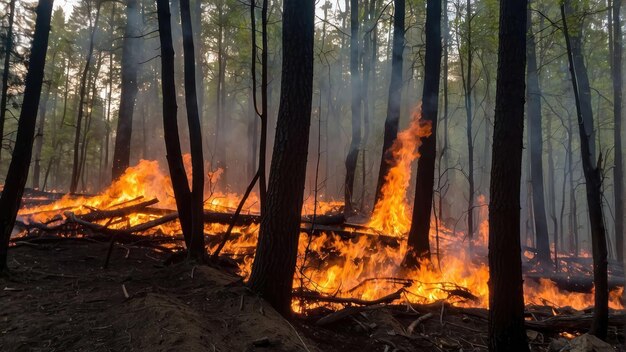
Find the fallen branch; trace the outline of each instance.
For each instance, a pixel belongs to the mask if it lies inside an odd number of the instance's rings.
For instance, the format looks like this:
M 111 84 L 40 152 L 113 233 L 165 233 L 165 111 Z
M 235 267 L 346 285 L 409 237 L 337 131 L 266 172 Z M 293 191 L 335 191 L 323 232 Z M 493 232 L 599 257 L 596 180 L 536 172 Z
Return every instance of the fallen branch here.
M 364 300 L 356 298 L 348 297 L 325 296 L 320 294 L 316 292 L 306 291 L 298 291 L 294 292 L 293 296 L 300 299 L 310 301 L 333 303 L 349 305 L 355 304 L 353 305 L 369 306 L 386 303 L 390 303 L 396 300 L 401 298 L 401 294 L 404 292 L 404 288 L 398 289 L 398 291 L 374 300 Z
M 325 316 L 314 323 L 318 326 L 325 326 L 341 320 L 364 311 L 378 309 L 386 307 L 385 305 L 379 305 L 361 306 L 353 306 L 347 307 L 337 311 L 331 313 Z

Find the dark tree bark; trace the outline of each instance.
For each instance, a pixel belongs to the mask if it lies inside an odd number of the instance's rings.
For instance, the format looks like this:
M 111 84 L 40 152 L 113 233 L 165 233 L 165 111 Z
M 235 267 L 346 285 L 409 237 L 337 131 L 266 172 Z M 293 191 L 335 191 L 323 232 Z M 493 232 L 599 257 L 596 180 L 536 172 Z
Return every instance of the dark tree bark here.
M 514 1 L 500 0 L 499 36 L 496 99 L 491 176 L 490 184 L 489 227 L 489 350 L 495 352 L 528 351 L 524 321 L 524 306 L 520 235 L 520 190 L 523 138 L 525 79 L 527 0 Z
M 127 19 L 123 42 L 121 72 L 121 91 L 117 130 L 112 165 L 112 179 L 114 180 L 120 177 L 130 165 L 130 158 L 133 114 L 138 90 L 137 74 L 139 66 L 138 57 L 141 41 L 141 15 L 139 9 L 139 4 L 137 0 L 126 0 L 126 15 Z
M 96 33 L 100 15 L 101 2 L 97 1 L 96 6 L 97 6 L 95 18 L 94 22 L 92 26 L 89 41 L 89 46 L 85 64 L 81 75 L 79 97 L 79 101 L 78 112 L 75 125 L 75 130 L 72 173 L 70 181 L 70 193 L 75 193 L 77 189 L 81 174 L 80 167 L 82 157 L 80 153 L 80 144 L 81 130 L 88 90 L 88 86 L 87 81 L 93 57 L 95 33 Z
M 183 37 L 185 98 L 190 138 L 190 143 L 192 167 L 191 212 L 191 241 L 188 250 L 189 257 L 198 260 L 202 260 L 205 252 L 204 245 L 204 233 L 203 210 L 204 168 L 203 149 L 201 127 L 196 88 L 195 55 L 195 50 L 193 40 L 193 33 L 189 0 L 180 0 L 182 32 Z
M 447 12 L 448 1 L 444 0 L 443 3 L 443 44 L 442 81 L 443 87 L 442 91 L 443 95 L 443 114 L 441 119 L 443 122 L 443 144 L 440 153 L 440 163 L 439 168 L 440 180 L 440 184 L 444 184 L 448 182 L 449 178 L 447 170 L 449 169 L 450 162 L 449 143 L 449 97 L 448 78 L 450 35 L 448 11 Z M 438 211 L 440 220 L 445 218 L 449 213 L 449 206 L 450 202 L 445 199 L 445 192 L 439 192 L 439 207 Z
M 350 24 L 351 29 L 350 50 L 350 65 L 351 87 L 351 107 L 352 135 L 348 153 L 345 161 L 346 173 L 344 186 L 345 212 L 349 217 L 354 211 L 352 200 L 357 163 L 358 161 L 359 149 L 361 145 L 361 117 L 362 113 L 361 96 L 361 82 L 359 64 L 359 0 L 350 0 Z
M 163 107 L 163 124 L 168 166 L 182 229 L 187 248 L 191 247 L 191 193 L 185 171 L 181 150 L 177 119 L 177 113 L 174 59 L 174 51 L 172 39 L 171 16 L 168 0 L 157 0 L 158 26 L 160 35 L 161 53 L 161 76 Z
M 400 114 L 402 91 L 403 52 L 405 37 L 405 0 L 394 0 L 394 18 L 393 41 L 392 52 L 391 75 L 388 98 L 387 113 L 384 128 L 384 132 L 382 153 L 375 196 L 375 203 L 380 200 L 382 187 L 388 172 L 393 165 L 393 156 L 391 152 L 391 148 L 397 137 Z
M 268 0 L 262 0 L 262 12 L 261 16 L 262 26 L 262 41 L 261 64 L 261 131 L 259 149 L 259 191 L 261 207 L 261 214 L 263 215 L 265 206 L 267 202 L 266 160 L 267 152 L 268 108 L 268 34 L 267 30 L 268 18 Z
M 623 265 L 624 259 L 624 186 L 623 160 L 622 141 L 621 135 L 622 129 L 622 56 L 623 49 L 622 44 L 622 30 L 620 13 L 622 0 L 613 0 L 612 12 L 613 24 L 613 41 L 612 46 L 613 50 L 612 67 L 613 95 L 614 137 L 615 165 L 613 170 L 614 180 L 615 212 L 615 228 L 616 252 L 618 261 Z
M 248 284 L 252 290 L 258 292 L 280 313 L 285 316 L 290 315 L 293 278 L 297 256 L 300 216 L 303 202 L 312 100 L 314 20 L 314 2 L 310 0 L 284 0 L 283 5 L 283 31 L 282 36 L 283 54 L 280 102 L 276 132 L 276 139 L 271 164 L 265 213 L 261 221 L 258 244 L 250 278 Z
M 426 18 L 426 46 L 424 76 L 424 84 L 422 100 L 422 121 L 431 124 L 431 135 L 423 139 L 419 149 L 420 157 L 418 161 L 417 178 L 411 226 L 408 237 L 408 243 L 407 252 L 404 259 L 404 265 L 408 267 L 418 267 L 420 259 L 430 260 L 430 248 L 429 241 L 430 223 L 433 200 L 433 192 L 436 156 L 437 123 L 442 46 L 441 41 L 441 15 L 442 9 L 440 0 L 428 0 Z
M 39 189 L 40 184 L 41 162 L 41 154 L 43 146 L 43 142 L 46 112 L 52 88 L 52 84 L 49 80 L 47 83 L 47 88 L 44 94 L 43 100 L 40 103 L 41 105 L 39 109 L 39 117 L 37 123 L 34 145 L 34 157 L 32 181 L 32 187 L 35 189 Z M 56 53 L 52 60 L 52 67 L 54 67 Z
M 226 77 L 225 77 L 227 61 L 226 60 L 225 46 L 224 21 L 225 15 L 223 7 L 223 0 L 218 5 L 218 20 L 217 57 L 216 117 L 216 124 L 214 150 L 217 168 L 222 168 L 223 172 L 220 181 L 225 187 L 227 183 L 226 147 L 225 146 L 226 142 L 225 135 L 227 134 L 226 115 L 226 87 Z
M 559 228 L 556 213 L 555 168 L 553 144 L 551 136 L 552 136 L 552 119 L 548 119 L 546 126 L 547 144 L 548 170 L 547 182 L 548 186 L 548 195 L 549 217 L 552 223 L 553 227 L 554 258 L 555 270 L 558 270 L 558 250 L 560 245 L 559 240 Z
M 527 27 L 527 49 L 526 53 L 527 67 L 527 74 L 526 78 L 527 84 L 527 114 L 529 130 L 530 150 L 529 158 L 531 173 L 532 196 L 537 253 L 537 259 L 540 264 L 545 265 L 552 265 L 550 253 L 549 238 L 547 220 L 545 206 L 544 187 L 543 168 L 543 140 L 542 127 L 541 94 L 537 69 L 537 62 L 535 40 L 532 25 L 532 12 L 529 6 L 528 12 Z
M 10 70 L 10 62 L 13 50 L 14 41 L 13 38 L 13 28 L 15 13 L 15 0 L 10 0 L 9 4 L 8 23 L 5 47 L 2 81 L 2 90 L 0 100 L 0 161 L 3 143 L 4 129 L 7 108 L 8 92 L 8 82 Z
M 473 113 L 472 94 L 474 84 L 472 80 L 473 66 L 472 22 L 473 16 L 472 12 L 471 1 L 466 0 L 466 17 L 465 21 L 467 25 L 467 39 L 466 43 L 467 49 L 467 75 L 462 75 L 463 81 L 464 99 L 466 114 L 466 131 L 468 158 L 468 171 L 467 175 L 469 188 L 468 195 L 467 220 L 467 230 L 470 253 L 473 247 L 474 221 L 474 197 L 475 193 L 474 172 L 474 145 L 472 128 L 473 126 Z
M 582 23 L 575 23 L 575 27 L 570 31 L 566 15 L 571 16 L 574 12 L 572 0 L 567 0 L 561 6 L 561 12 L 570 70 L 571 78 L 576 106 L 579 129 L 581 156 L 583 167 L 590 223 L 592 250 L 595 294 L 594 295 L 594 314 L 590 333 L 602 339 L 606 338 L 608 326 L 608 291 L 606 230 L 604 224 L 602 200 L 602 182 L 601 157 L 596 163 L 595 144 L 595 135 L 593 131 L 593 115 L 591 107 L 591 99 L 590 87 L 587 75 L 587 71 L 582 53 Z
M 2 238 L 0 244 L 0 272 L 7 271 L 7 259 L 9 242 L 21 201 L 28 174 L 32 153 L 38 108 L 42 87 L 52 12 L 53 0 L 40 0 L 36 11 L 37 15 L 34 36 L 32 44 L 24 96 L 13 154 L 5 182 L 4 188 L 0 198 L 0 228 Z

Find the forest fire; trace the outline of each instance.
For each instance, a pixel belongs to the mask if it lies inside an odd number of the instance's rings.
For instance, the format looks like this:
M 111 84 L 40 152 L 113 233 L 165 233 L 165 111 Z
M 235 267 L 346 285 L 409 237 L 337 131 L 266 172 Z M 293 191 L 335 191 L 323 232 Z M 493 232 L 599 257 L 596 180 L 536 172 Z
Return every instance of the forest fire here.
M 404 274 L 399 268 L 406 245 L 403 239 L 410 224 L 407 214 L 409 206 L 405 199 L 407 186 L 410 178 L 410 162 L 417 157 L 415 150 L 420 140 L 400 137 L 401 148 L 395 154 L 399 161 L 387 181 L 380 201 L 366 230 L 348 229 L 342 231 L 355 234 L 351 238 L 342 237 L 331 229 L 308 234 L 305 225 L 300 237 L 298 263 L 293 286 L 296 291 L 335 297 L 363 300 L 374 300 L 396 294 L 393 300 L 421 303 L 431 303 L 444 300 L 459 306 L 472 307 L 487 307 L 489 271 L 484 258 L 470 257 L 463 242 L 464 233 L 453 231 L 441 223 L 431 231 L 431 243 L 438 235 L 440 244 L 439 253 L 440 262 L 426 263 L 416 270 Z M 49 226 L 65 221 L 56 214 L 65 212 L 65 219 L 72 214 L 78 216 L 104 210 L 114 210 L 136 205 L 157 203 L 150 207 L 141 207 L 123 217 L 123 221 L 97 221 L 108 229 L 125 229 L 158 219 L 163 214 L 176 208 L 171 183 L 156 161 L 141 160 L 139 164 L 128 169 L 121 178 L 100 194 L 89 197 L 65 197 L 51 204 L 24 208 L 19 213 L 24 222 L 44 223 Z M 576 309 L 583 309 L 593 305 L 593 293 L 574 293 L 561 290 L 550 279 L 525 280 L 525 304 L 548 305 L 554 307 L 570 306 Z M 226 246 L 223 253 L 232 257 L 237 261 L 241 275 L 249 276 L 257 238 L 258 222 L 252 222 L 235 228 L 236 235 Z M 241 198 L 238 194 L 222 192 L 215 189 L 216 173 L 206 183 L 205 211 L 232 213 Z M 225 222 L 218 223 L 206 221 L 205 228 L 209 250 L 214 250 L 228 226 Z M 160 224 L 140 234 L 147 235 L 161 234 L 175 236 L 181 233 L 179 224 L 174 216 L 169 222 Z M 430 128 L 419 123 L 419 115 L 415 113 L 413 122 L 400 136 L 416 135 L 427 136 Z M 485 248 L 488 230 L 487 213 L 483 206 L 478 237 L 474 246 Z M 255 215 L 258 211 L 258 197 L 253 193 L 247 201 L 242 214 Z M 302 312 L 320 304 L 302 299 L 294 298 L 293 310 Z M 337 211 L 338 202 L 318 202 L 319 214 L 330 214 Z M 622 288 L 611 293 L 610 306 L 616 309 L 623 309 L 620 299 Z M 303 218 L 313 207 L 313 200 L 307 200 L 303 210 Z

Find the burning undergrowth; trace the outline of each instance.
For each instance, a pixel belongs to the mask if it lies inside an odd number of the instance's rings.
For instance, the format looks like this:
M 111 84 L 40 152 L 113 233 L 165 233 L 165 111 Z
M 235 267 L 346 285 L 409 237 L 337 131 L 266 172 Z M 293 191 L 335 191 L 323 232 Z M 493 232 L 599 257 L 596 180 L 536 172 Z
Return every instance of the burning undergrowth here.
M 438 243 L 432 263 L 423 263 L 420 268 L 407 272 L 399 267 L 406 249 L 405 237 L 410 225 L 410 206 L 406 199 L 406 191 L 411 178 L 411 163 L 418 157 L 417 150 L 422 137 L 429 135 L 431 127 L 420 122 L 419 113 L 415 113 L 409 127 L 400 134 L 393 151 L 396 162 L 386 179 L 382 195 L 368 224 L 348 224 L 343 221 L 340 202 L 318 202 L 316 224 L 312 223 L 313 199 L 306 200 L 303 210 L 298 264 L 294 281 L 294 310 L 301 312 L 323 306 L 401 302 L 430 303 L 444 300 L 455 305 L 469 307 L 487 307 L 489 274 L 485 256 L 487 248 L 488 227 L 486 207 L 481 207 L 479 233 L 475 238 L 473 256 L 467 252 L 464 232 L 455 232 L 441 223 L 433 227 L 430 243 Z M 31 236 L 52 232 L 63 235 L 82 236 L 82 230 L 120 236 L 125 235 L 180 239 L 181 230 L 174 211 L 176 207 L 170 180 L 157 162 L 142 160 L 100 194 L 89 197 L 66 196 L 50 204 L 24 208 L 19 212 L 23 230 L 18 236 Z M 256 245 L 259 217 L 259 200 L 255 193 L 247 201 L 230 240 L 221 252 L 236 264 L 241 275 L 245 277 L 249 275 Z M 238 194 L 222 192 L 214 188 L 220 171 L 211 174 L 205 187 L 205 230 L 208 250 L 212 252 L 220 243 L 240 199 Z M 593 305 L 593 292 L 576 293 L 563 290 L 552 280 L 541 278 L 525 281 L 525 303 L 582 309 Z M 622 309 L 620 287 L 611 293 L 611 308 Z M 482 198 L 477 200 L 478 204 L 486 202 Z

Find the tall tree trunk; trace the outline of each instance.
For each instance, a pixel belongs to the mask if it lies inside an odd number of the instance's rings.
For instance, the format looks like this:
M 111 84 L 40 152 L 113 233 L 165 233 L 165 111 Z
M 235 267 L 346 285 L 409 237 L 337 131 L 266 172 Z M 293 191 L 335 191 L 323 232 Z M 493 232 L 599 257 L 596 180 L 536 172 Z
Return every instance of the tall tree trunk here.
M 363 137 L 361 142 L 362 148 L 361 158 L 362 157 L 361 187 L 360 208 L 364 209 L 366 194 L 366 180 L 367 176 L 366 167 L 366 147 L 369 139 L 370 131 L 370 117 L 371 105 L 369 100 L 370 80 L 372 69 L 376 63 L 372 58 L 375 48 L 375 44 L 374 31 L 375 27 L 371 25 L 374 21 L 374 15 L 376 0 L 366 0 L 364 3 L 365 13 L 365 34 L 363 37 L 363 54 L 361 57 L 363 72 L 361 90 L 361 94 L 363 113 Z M 320 107 L 321 110 L 321 102 Z
M 430 260 L 430 248 L 429 243 L 430 223 L 433 200 L 434 177 L 436 156 L 437 123 L 442 46 L 441 41 L 441 15 L 442 9 L 440 0 L 428 0 L 426 18 L 426 47 L 424 73 L 424 84 L 422 100 L 422 121 L 431 125 L 431 135 L 423 139 L 419 149 L 420 155 L 418 162 L 417 177 L 411 227 L 408 235 L 407 252 L 404 258 L 404 265 L 410 267 L 418 267 L 420 259 Z
M 546 133 L 547 131 L 547 145 L 548 167 L 548 180 L 549 216 L 553 226 L 554 259 L 555 270 L 558 270 L 558 252 L 560 244 L 558 240 L 559 232 L 559 228 L 556 215 L 556 197 L 555 186 L 556 188 L 555 177 L 554 156 L 552 140 L 552 119 L 548 119 Z
M 382 153 L 375 196 L 375 203 L 380 200 L 382 187 L 384 184 L 386 176 L 394 162 L 391 148 L 397 137 L 401 106 L 402 89 L 403 82 L 402 78 L 403 64 L 403 53 L 405 37 L 405 0 L 396 0 L 394 3 L 394 21 L 392 53 L 391 74 L 388 97 L 387 114 L 384 127 L 384 132 Z
M 601 156 L 596 163 L 595 143 L 590 87 L 587 75 L 587 71 L 582 54 L 582 23 L 576 23 L 574 29 L 570 32 L 566 15 L 571 17 L 574 13 L 574 5 L 571 0 L 567 0 L 561 6 L 561 13 L 569 63 L 574 96 L 576 105 L 579 129 L 581 156 L 583 167 L 590 223 L 593 260 L 594 284 L 595 289 L 594 300 L 594 314 L 590 333 L 601 339 L 606 339 L 608 324 L 608 292 L 606 231 L 604 225 L 602 198 Z
M 527 0 L 514 1 L 500 0 L 498 61 L 492 162 L 490 186 L 489 225 L 489 350 L 493 352 L 508 351 L 528 351 L 524 321 L 524 306 L 520 235 L 520 190 L 523 138 L 525 79 Z
M 0 197 L 0 229 L 2 237 L 0 243 L 0 272 L 6 272 L 7 265 L 8 246 L 20 205 L 30 166 L 37 115 L 43 80 L 53 4 L 53 0 L 40 0 L 36 11 L 37 15 L 33 40 L 31 48 L 28 72 L 26 78 L 25 92 L 19 121 L 15 145 L 3 191 Z
M 449 97 L 448 78 L 450 35 L 448 8 L 448 0 L 443 0 L 443 7 L 443 61 L 442 65 L 443 75 L 442 81 L 443 85 L 443 114 L 442 118 L 443 124 L 443 144 L 440 153 L 440 158 L 444 165 L 439 165 L 440 175 L 445 175 L 443 180 L 438 181 L 442 184 L 446 184 L 449 179 L 448 172 L 450 161 L 449 150 L 449 130 L 448 126 L 449 122 Z M 445 193 L 443 192 L 439 192 L 439 219 L 442 220 L 448 215 L 449 203 L 444 197 Z
M 576 258 L 578 255 L 578 227 L 576 191 L 574 180 L 574 171 L 572 141 L 573 129 L 572 118 L 568 114 L 567 119 L 567 134 L 566 151 L 568 180 L 569 196 L 569 220 L 570 244 L 569 249 Z
M 350 50 L 350 66 L 351 88 L 351 107 L 352 135 L 348 153 L 345 160 L 346 173 L 345 177 L 344 190 L 345 207 L 344 210 L 347 215 L 352 215 L 354 208 L 352 202 L 356 169 L 361 141 L 361 117 L 362 113 L 361 104 L 361 82 L 359 64 L 359 0 L 350 0 L 350 24 L 351 29 Z
M 268 18 L 268 0 L 262 0 L 262 41 L 261 64 L 261 131 L 259 149 L 259 189 L 261 208 L 261 213 L 263 216 L 265 206 L 267 202 L 267 192 L 266 169 L 268 121 L 269 114 L 268 109 L 268 34 L 267 30 Z
M 261 221 L 258 244 L 250 278 L 248 284 L 251 289 L 257 292 L 284 316 L 290 315 L 292 287 L 297 255 L 301 211 L 303 202 L 311 113 L 313 76 L 314 2 L 310 0 L 283 0 L 283 30 L 282 35 L 283 53 L 281 87 L 281 94 L 276 133 L 276 140 L 271 165 L 265 214 Z
M 467 139 L 468 161 L 468 172 L 467 174 L 469 190 L 468 195 L 467 220 L 467 230 L 470 253 L 472 250 L 473 245 L 474 223 L 474 197 L 475 193 L 474 174 L 474 147 L 472 127 L 473 123 L 473 115 L 472 96 L 473 84 L 472 80 L 473 66 L 472 28 L 471 24 L 473 18 L 471 4 L 471 0 L 467 0 L 466 3 L 467 44 L 467 73 L 464 79 L 464 98 L 466 113 L 466 127 Z
M 612 13 L 613 21 L 613 41 L 612 45 L 613 56 L 611 69 L 612 73 L 613 88 L 614 144 L 614 149 L 615 153 L 614 158 L 615 165 L 613 170 L 614 182 L 615 210 L 615 236 L 617 260 L 624 265 L 624 182 L 622 141 L 621 137 L 622 129 L 622 54 L 623 50 L 622 43 L 622 30 L 620 13 L 622 0 L 613 0 Z
M 217 44 L 218 48 L 217 57 L 217 79 L 216 102 L 216 125 L 214 150 L 216 161 L 216 167 L 222 168 L 223 172 L 220 180 L 225 186 L 227 168 L 226 161 L 225 150 L 226 138 L 223 136 L 226 134 L 225 91 L 225 78 L 226 64 L 225 53 L 224 22 L 223 1 L 220 1 L 220 6 L 218 10 L 218 33 Z
M 185 171 L 181 150 L 177 119 L 177 114 L 174 51 L 172 38 L 171 19 L 169 0 L 157 0 L 158 26 L 160 35 L 161 53 L 161 76 L 163 107 L 163 122 L 164 136 L 169 170 L 182 229 L 187 248 L 191 247 L 191 193 Z
M 542 127 L 541 94 L 537 69 L 537 60 L 536 53 L 535 38 L 532 26 L 532 11 L 529 5 L 527 20 L 527 49 L 526 53 L 527 71 L 526 81 L 527 83 L 527 114 L 529 130 L 530 148 L 529 159 L 530 163 L 532 190 L 532 199 L 533 205 L 537 252 L 537 259 L 540 265 L 552 265 L 552 260 L 551 262 L 548 228 L 546 215 L 544 191 L 543 164 L 543 140 Z
M 70 183 L 70 193 L 75 193 L 77 189 L 80 178 L 80 166 L 81 162 L 80 147 L 80 139 L 82 123 L 84 112 L 84 108 L 86 96 L 88 93 L 87 80 L 93 57 L 95 34 L 97 30 L 100 15 L 101 1 L 98 0 L 96 4 L 97 8 L 94 22 L 92 25 L 89 41 L 89 46 L 85 64 L 82 73 L 80 83 L 79 101 L 78 112 L 75 125 L 74 150 L 73 155 L 73 165 Z
M 14 41 L 13 38 L 13 28 L 15 13 L 15 0 L 10 0 L 9 4 L 8 23 L 5 47 L 5 52 L 3 68 L 2 83 L 2 90 L 0 100 L 0 161 L 1 159 L 1 154 L 3 145 L 4 131 L 4 125 L 5 123 L 8 98 L 8 82 L 10 70 L 10 62 L 13 50 Z
M 193 38 L 196 49 L 195 51 L 196 71 L 196 90 L 199 118 L 202 125 L 204 114 L 204 96 L 205 92 L 204 81 L 204 65 L 203 56 L 206 51 L 202 41 L 202 4 L 203 0 L 194 0 L 194 5 L 193 20 L 192 24 L 194 29 Z
M 52 89 L 52 76 L 50 81 L 47 84 L 47 89 L 44 95 L 43 101 L 41 101 L 41 105 L 39 109 L 39 114 L 34 143 L 34 160 L 32 180 L 32 187 L 38 190 L 40 186 L 41 160 L 41 156 L 43 145 L 44 129 L 46 112 L 50 94 Z M 52 59 L 51 66 L 55 68 L 56 52 Z
M 190 0 L 180 0 L 182 30 L 184 54 L 184 67 L 185 99 L 187 111 L 190 139 L 192 170 L 191 209 L 191 241 L 188 250 L 189 257 L 196 260 L 202 260 L 205 252 L 204 245 L 203 199 L 204 179 L 204 168 L 203 149 L 201 127 L 196 88 L 195 55 L 195 50 L 193 40 L 193 33 L 190 8 Z
M 126 0 L 126 15 L 127 19 L 123 42 L 121 73 L 121 91 L 117 130 L 112 165 L 112 179 L 114 180 L 120 177 L 130 165 L 130 160 L 132 129 L 133 115 L 138 88 L 137 75 L 139 62 L 138 56 L 142 39 L 140 38 L 141 30 L 141 15 L 139 9 L 139 4 L 137 0 Z
M 107 110 L 105 122 L 104 156 L 103 169 L 108 171 L 109 163 L 109 155 L 111 132 L 112 99 L 113 83 L 113 42 L 110 43 L 109 50 L 108 81 L 109 89 L 107 99 Z M 112 3 L 111 13 L 110 28 L 109 28 L 112 34 L 114 31 L 114 23 L 116 19 L 116 15 L 117 3 Z M 105 176 L 106 175 L 101 174 L 101 179 L 105 179 Z M 108 176 L 106 178 L 108 181 Z

